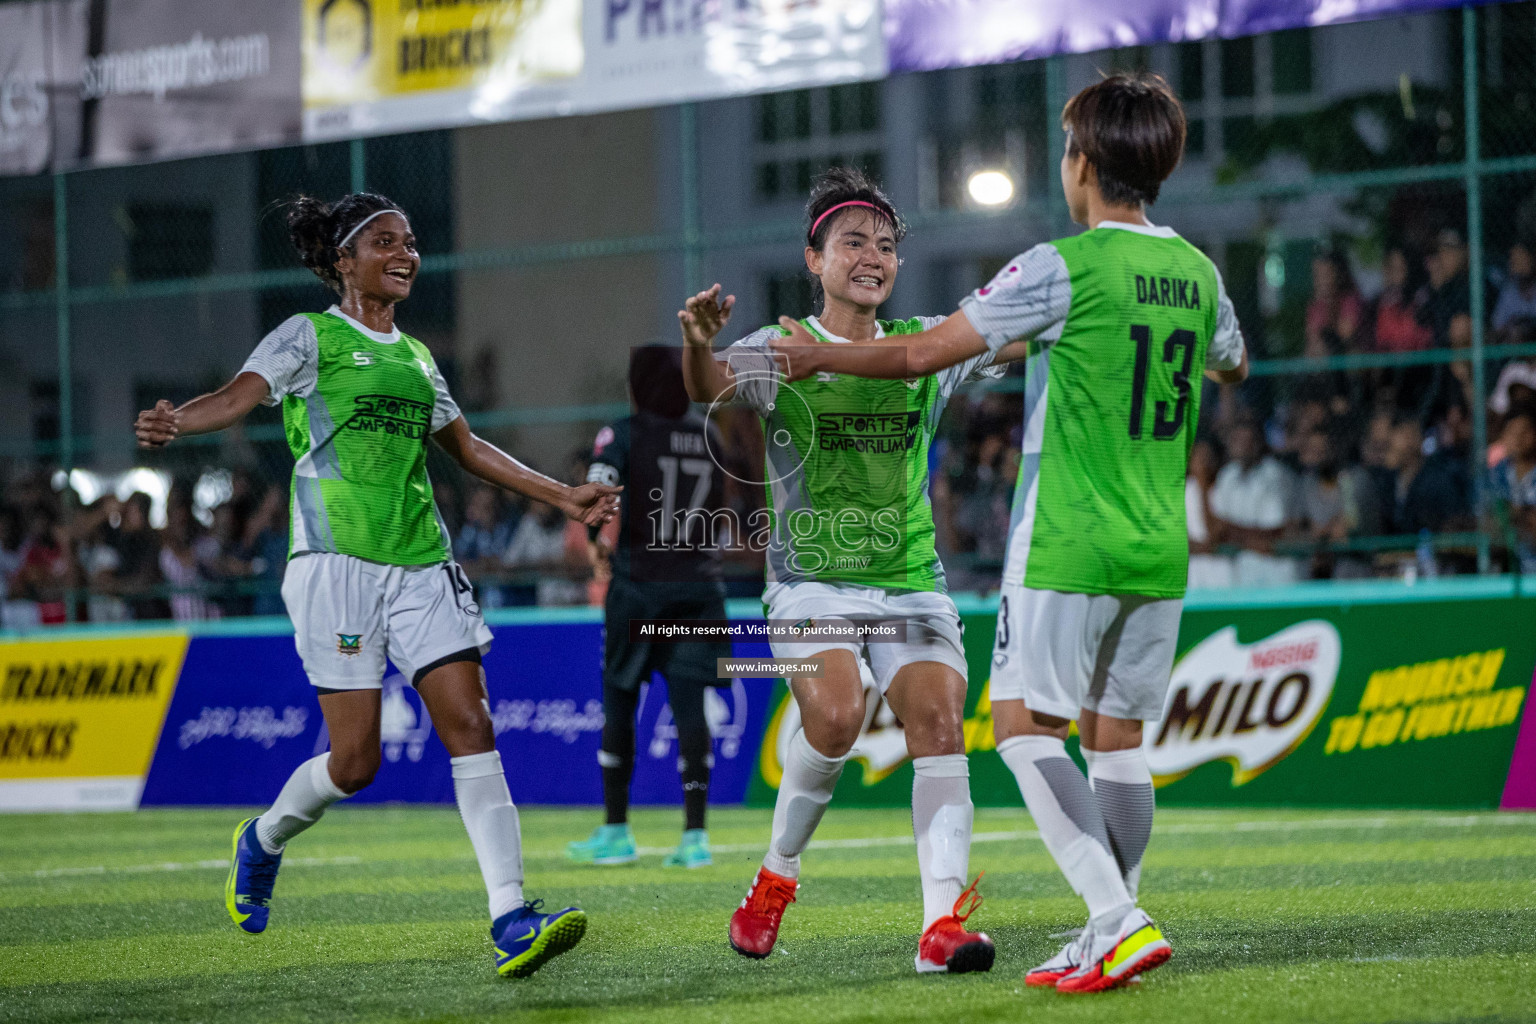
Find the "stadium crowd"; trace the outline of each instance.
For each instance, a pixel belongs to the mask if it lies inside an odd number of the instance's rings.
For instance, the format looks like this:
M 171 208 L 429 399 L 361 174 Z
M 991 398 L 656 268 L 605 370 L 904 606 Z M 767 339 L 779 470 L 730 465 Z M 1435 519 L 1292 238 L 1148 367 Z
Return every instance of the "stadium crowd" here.
M 1489 363 L 1488 463 L 1472 464 L 1472 363 L 1457 361 L 1259 377 L 1236 389 L 1208 384 L 1186 488 L 1193 588 L 1274 586 L 1305 579 L 1410 578 L 1477 571 L 1477 529 L 1490 536 L 1495 568 L 1536 572 L 1536 360 Z M 283 614 L 279 591 L 287 545 L 287 486 L 234 470 L 225 500 L 199 508 L 190 479 L 170 486 L 158 529 L 149 494 L 107 495 L 83 506 L 47 472 L 33 467 L 5 479 L 0 509 L 0 628 L 68 622 Z M 1471 339 L 1471 290 L 1465 241 L 1448 229 L 1422 258 L 1400 246 L 1385 253 L 1379 288 L 1367 296 L 1342 252 L 1324 248 L 1315 256 L 1299 354 L 1303 358 L 1466 349 Z M 604 567 L 592 564 L 585 530 L 545 504 L 523 502 L 485 486 L 438 479 L 438 499 L 460 562 L 477 584 L 483 606 L 601 604 Z M 939 545 L 954 590 L 991 590 L 997 585 L 1019 464 L 1020 404 L 1018 392 L 1000 389 L 958 395 L 933 450 L 932 494 Z M 1536 342 L 1536 243 L 1516 242 L 1486 296 L 1489 344 Z M 739 550 L 731 561 L 734 594 L 758 595 L 762 554 Z M 721 423 L 730 443 L 744 450 L 756 444 L 754 423 L 744 417 Z M 761 503 L 761 489 L 732 484 L 726 500 L 740 514 Z M 584 480 L 586 452 L 576 452 L 564 471 L 569 482 Z

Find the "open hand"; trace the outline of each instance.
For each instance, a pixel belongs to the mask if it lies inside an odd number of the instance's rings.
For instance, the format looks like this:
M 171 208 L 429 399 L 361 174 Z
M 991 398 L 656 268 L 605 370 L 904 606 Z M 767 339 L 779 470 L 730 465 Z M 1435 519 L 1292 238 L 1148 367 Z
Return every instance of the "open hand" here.
M 153 409 L 141 411 L 133 425 L 139 448 L 158 448 L 163 447 L 179 435 L 180 428 L 179 417 L 170 401 L 162 399 L 158 401 Z
M 734 294 L 720 300 L 721 285 L 717 282 L 711 288 L 688 299 L 683 309 L 678 314 L 685 344 L 710 348 L 714 339 L 728 325 L 735 302 Z
M 787 336 L 770 339 L 769 346 L 780 371 L 784 373 L 787 380 L 792 382 L 808 378 L 816 372 L 815 357 L 820 347 L 814 336 L 799 322 L 789 317 L 779 317 L 779 325 L 787 331 Z
M 568 517 L 591 527 L 600 527 L 614 518 L 618 510 L 619 496 L 623 488 L 596 483 L 586 483 L 572 488 L 561 506 L 561 511 Z

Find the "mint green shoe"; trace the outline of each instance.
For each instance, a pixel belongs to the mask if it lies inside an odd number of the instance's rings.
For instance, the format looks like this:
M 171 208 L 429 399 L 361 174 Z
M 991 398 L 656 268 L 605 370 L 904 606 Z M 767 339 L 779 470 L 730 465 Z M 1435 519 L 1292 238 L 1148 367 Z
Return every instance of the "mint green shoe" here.
M 603 825 L 596 828 L 588 839 L 567 843 L 567 855 L 573 861 L 598 865 L 616 865 L 632 863 L 637 860 L 636 844 L 629 824 Z
M 677 849 L 664 857 L 663 866 L 694 868 L 712 865 L 712 857 L 709 849 L 707 832 L 702 829 L 685 830 Z

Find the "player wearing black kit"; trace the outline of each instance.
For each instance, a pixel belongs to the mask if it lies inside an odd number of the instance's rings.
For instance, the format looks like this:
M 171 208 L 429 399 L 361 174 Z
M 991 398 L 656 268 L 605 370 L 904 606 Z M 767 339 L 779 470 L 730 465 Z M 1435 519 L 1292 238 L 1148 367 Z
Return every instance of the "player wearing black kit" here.
M 599 761 L 602 768 L 606 821 L 588 839 L 567 844 L 571 859 L 605 865 L 634 862 L 638 854 L 627 818 L 635 752 L 636 714 L 643 688 L 656 672 L 664 679 L 677 732 L 686 826 L 679 847 L 663 861 L 668 866 L 700 867 L 711 863 L 704 821 L 713 748 L 705 710 L 705 688 L 730 684 L 717 677 L 716 660 L 732 654 L 728 641 L 654 641 L 632 637 L 631 620 L 726 619 L 718 530 L 724 523 L 723 472 L 715 458 L 723 449 L 716 429 L 691 407 L 682 380 L 679 350 L 659 346 L 645 346 L 631 352 L 630 389 L 637 412 L 604 428 L 596 438 L 588 480 L 626 484 L 617 538 L 609 553 L 607 536 L 592 530 L 598 557 L 611 560 L 611 577 L 605 605 L 604 724 Z

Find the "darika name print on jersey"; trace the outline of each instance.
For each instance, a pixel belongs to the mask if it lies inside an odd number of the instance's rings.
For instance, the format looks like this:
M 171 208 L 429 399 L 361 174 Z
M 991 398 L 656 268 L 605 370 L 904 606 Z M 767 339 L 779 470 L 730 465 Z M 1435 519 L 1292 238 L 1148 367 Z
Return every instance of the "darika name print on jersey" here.
M 1137 303 L 1197 310 L 1201 308 L 1199 282 L 1187 279 L 1172 277 L 1135 274 Z

